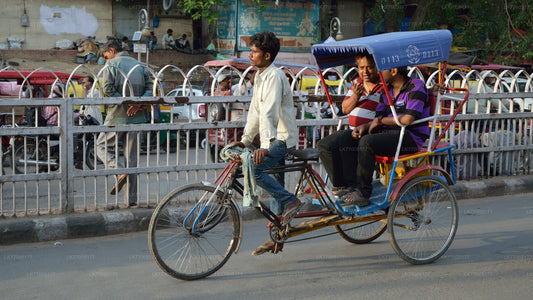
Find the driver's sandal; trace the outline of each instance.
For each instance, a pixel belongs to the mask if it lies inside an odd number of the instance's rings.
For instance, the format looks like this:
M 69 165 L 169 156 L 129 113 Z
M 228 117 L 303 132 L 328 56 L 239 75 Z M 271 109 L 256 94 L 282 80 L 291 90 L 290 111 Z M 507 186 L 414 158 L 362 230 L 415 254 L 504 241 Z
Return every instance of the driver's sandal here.
M 268 240 L 252 252 L 252 255 L 257 256 L 263 254 L 267 252 L 275 254 L 282 251 L 283 247 L 283 243 L 273 243 L 269 240 Z

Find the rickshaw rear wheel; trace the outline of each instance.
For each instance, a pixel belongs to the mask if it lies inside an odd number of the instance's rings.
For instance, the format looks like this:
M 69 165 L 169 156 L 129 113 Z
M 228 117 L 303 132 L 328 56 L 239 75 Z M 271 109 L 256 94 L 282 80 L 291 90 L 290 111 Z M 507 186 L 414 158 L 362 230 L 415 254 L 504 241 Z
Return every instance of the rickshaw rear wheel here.
M 426 264 L 435 261 L 445 253 L 452 243 L 457 230 L 458 222 L 458 208 L 455 196 L 447 184 L 440 177 L 426 175 L 414 178 L 406 183 L 395 200 L 391 204 L 388 215 L 388 229 L 390 241 L 396 253 L 404 260 L 412 264 Z

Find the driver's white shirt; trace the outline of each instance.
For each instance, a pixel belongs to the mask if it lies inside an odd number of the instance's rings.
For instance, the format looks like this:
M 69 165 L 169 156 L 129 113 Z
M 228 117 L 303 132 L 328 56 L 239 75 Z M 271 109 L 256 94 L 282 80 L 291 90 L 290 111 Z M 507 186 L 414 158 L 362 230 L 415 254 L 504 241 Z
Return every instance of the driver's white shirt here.
M 260 137 L 260 147 L 264 149 L 268 149 L 273 141 L 278 140 L 285 141 L 287 148 L 296 146 L 298 134 L 296 123 L 296 115 L 290 85 L 286 76 L 283 71 L 272 64 L 261 73 L 256 74 L 254 80 L 254 90 L 250 107 L 248 112 L 247 121 L 241 141 L 247 146 L 251 144 L 255 136 L 259 133 Z

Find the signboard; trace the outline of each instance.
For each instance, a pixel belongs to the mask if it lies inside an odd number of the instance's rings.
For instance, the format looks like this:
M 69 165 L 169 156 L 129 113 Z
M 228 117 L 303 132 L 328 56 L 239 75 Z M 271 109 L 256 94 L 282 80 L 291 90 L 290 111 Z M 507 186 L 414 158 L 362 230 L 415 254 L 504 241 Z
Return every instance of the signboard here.
M 249 39 L 251 35 L 265 30 L 274 32 L 281 42 L 281 51 L 300 52 L 308 52 L 314 40 L 313 36 L 318 29 L 316 24 L 319 20 L 319 0 L 295 0 L 279 1 L 278 6 L 274 5 L 275 1 L 265 1 L 265 8 L 260 11 L 259 6 L 251 1 L 245 0 L 240 0 L 239 10 L 238 45 L 238 50 L 249 50 Z
M 135 53 L 145 53 L 147 52 L 147 48 L 146 44 L 142 44 L 136 43 L 132 46 L 134 46 L 133 51 Z
M 236 41 L 236 30 L 237 26 L 236 22 L 237 14 L 236 3 L 241 0 L 225 0 L 223 5 L 228 7 L 223 10 L 219 12 L 218 19 L 215 28 L 215 38 L 213 41 L 213 43 L 219 52 L 223 54 L 234 54 L 235 47 Z
M 142 31 L 135 31 L 133 35 L 132 41 L 137 42 L 135 41 L 140 41 L 142 36 Z
M 314 38 L 317 34 L 318 28 L 317 24 L 319 20 L 319 0 L 289 0 L 279 1 L 276 7 L 276 1 L 263 1 L 264 5 L 262 11 L 258 4 L 250 0 L 225 0 L 225 4 L 227 8 L 220 12 L 216 28 L 215 38 L 213 42 L 216 48 L 223 54 L 234 54 L 235 49 L 242 51 L 249 50 L 249 38 L 254 34 L 265 30 L 274 32 L 281 42 L 281 51 L 294 52 L 309 52 L 312 43 L 316 42 Z

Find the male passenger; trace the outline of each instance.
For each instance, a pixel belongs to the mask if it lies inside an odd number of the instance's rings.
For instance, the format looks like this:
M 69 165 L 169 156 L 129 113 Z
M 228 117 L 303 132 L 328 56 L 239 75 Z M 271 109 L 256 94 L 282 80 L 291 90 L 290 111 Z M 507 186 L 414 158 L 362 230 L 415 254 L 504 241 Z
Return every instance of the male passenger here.
M 395 121 L 388 103 L 386 95 L 382 93 L 379 104 L 376 110 L 376 118 L 371 122 L 358 127 L 354 130 L 352 136 L 354 140 L 359 139 L 356 175 L 356 190 L 343 196 L 343 202 L 349 205 L 368 206 L 372 190 L 372 178 L 375 167 L 375 156 L 394 156 L 399 141 L 400 128 Z M 430 113 L 430 103 L 428 99 L 428 94 L 423 81 L 419 79 L 412 79 L 408 77 L 407 66 L 383 71 L 383 78 L 388 85 L 387 88 L 401 124 L 408 125 L 401 146 L 400 155 L 417 152 L 422 147 L 424 142 L 429 136 L 429 127 L 428 122 L 411 125 L 415 120 L 428 117 Z M 351 154 L 342 156 L 343 160 Z
M 255 75 L 254 90 L 246 124 L 241 142 L 233 142 L 231 146 L 250 147 L 254 138 L 259 133 L 260 141 L 260 147 L 253 152 L 253 161 L 255 172 L 255 177 L 257 184 L 270 193 L 275 198 L 280 210 L 272 209 L 275 214 L 282 212 L 282 225 L 288 224 L 302 206 L 302 202 L 294 195 L 286 190 L 283 185 L 264 171 L 267 169 L 284 164 L 285 155 L 296 146 L 298 136 L 292 92 L 287 78 L 283 71 L 274 66 L 273 62 L 280 49 L 280 40 L 272 33 L 267 31 L 253 35 L 250 39 L 250 52 L 249 57 L 251 65 L 257 67 L 259 71 Z M 251 254 L 258 255 L 268 252 L 276 253 L 282 249 L 283 244 L 275 244 L 268 240 Z

